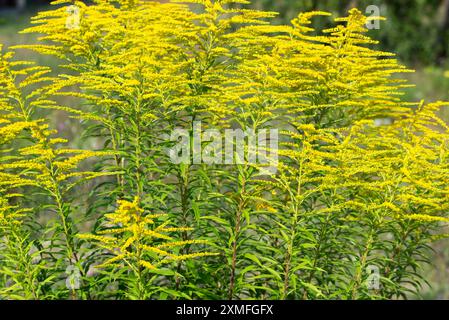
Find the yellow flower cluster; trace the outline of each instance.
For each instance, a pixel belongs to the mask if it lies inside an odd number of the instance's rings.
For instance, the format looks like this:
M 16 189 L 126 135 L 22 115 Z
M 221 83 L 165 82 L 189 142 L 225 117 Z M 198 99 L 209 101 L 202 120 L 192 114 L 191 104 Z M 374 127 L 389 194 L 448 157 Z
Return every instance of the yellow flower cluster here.
M 97 245 L 113 256 L 97 267 L 120 267 L 126 264 L 139 278 L 143 271 L 157 272 L 165 263 L 176 262 L 177 270 L 184 269 L 183 260 L 213 255 L 207 252 L 190 252 L 190 245 L 203 244 L 191 230 L 192 215 L 205 229 L 204 234 L 215 235 L 224 252 L 226 268 L 217 267 L 218 278 L 229 275 L 228 297 L 245 296 L 277 281 L 281 298 L 320 291 L 314 286 L 321 284 L 326 291 L 336 279 L 319 265 L 326 254 L 342 261 L 358 261 L 359 265 L 340 266 L 354 299 L 361 284 L 365 264 L 383 255 L 372 248 L 392 246 L 381 263 L 391 270 L 396 256 L 387 255 L 403 245 L 401 234 L 409 235 L 420 227 L 446 221 L 449 208 L 448 126 L 434 114 L 443 104 L 410 104 L 402 101 L 403 89 L 410 85 L 396 74 L 412 71 L 399 64 L 394 55 L 372 49 L 376 42 L 367 36 L 366 17 L 357 9 L 350 10 L 348 17 L 334 19 L 336 27 L 319 31 L 312 29 L 312 18 L 332 15 L 325 12 L 301 13 L 290 25 L 278 26 L 268 22 L 276 13 L 235 8 L 229 4 L 247 4 L 246 0 L 183 0 L 164 3 L 141 0 L 98 0 L 89 5 L 81 1 L 60 0 L 52 2 L 61 7 L 37 14 L 26 33 L 37 33 L 44 44 L 17 46 L 61 58 L 70 72 L 53 77 L 50 69 L 23 62 L 12 62 L 10 53 L 0 57 L 0 143 L 11 149 L 15 157 L 0 160 L 0 192 L 6 192 L 17 186 L 36 185 L 48 191 L 63 209 L 62 195 L 79 181 L 107 174 L 77 171 L 78 163 L 92 157 L 111 155 L 115 163 L 104 168 L 118 170 L 113 199 L 139 195 L 134 201 L 120 200 L 115 212 L 106 215 L 101 231 L 79 237 Z M 240 165 L 228 171 L 166 164 L 162 149 L 166 145 L 157 138 L 176 127 L 192 130 L 193 122 L 199 120 L 208 128 L 238 127 L 243 130 L 282 129 L 279 172 L 267 179 L 257 179 L 256 174 L 261 165 Z M 48 108 L 70 112 L 77 118 L 98 124 L 92 131 L 106 139 L 105 152 L 61 149 L 62 139 L 52 138 L 55 133 L 43 120 L 33 118 L 34 108 Z M 259 249 L 268 254 L 262 264 L 252 251 L 255 236 L 273 246 Z M 77 108 L 57 105 L 53 98 L 68 96 L 83 100 Z M 32 139 L 32 145 L 14 146 L 13 142 L 23 135 Z M 160 204 L 174 215 L 150 213 L 147 208 L 157 211 Z M 180 192 L 159 192 L 160 185 L 166 183 Z M 77 17 L 70 17 L 67 5 L 77 6 Z M 214 213 L 205 220 L 200 208 L 207 208 Z M 397 238 L 386 245 L 384 234 Z M 71 18 L 76 18 L 76 26 L 66 25 Z M 202 199 L 212 194 L 220 200 Z M 252 278 L 258 285 L 245 283 Z M 23 89 L 33 91 L 24 96 Z
M 96 267 L 103 268 L 109 266 L 118 266 L 124 263 L 129 264 L 135 270 L 138 266 L 142 266 L 150 270 L 155 270 L 170 262 L 215 255 L 214 253 L 204 252 L 200 252 L 184 254 L 178 254 L 173 250 L 188 245 L 205 244 L 205 241 L 199 240 L 176 241 L 171 234 L 174 234 L 178 232 L 192 230 L 188 228 L 176 227 L 178 228 L 168 227 L 169 220 L 157 225 L 156 219 L 166 217 L 166 214 L 146 214 L 144 209 L 140 208 L 140 201 L 137 196 L 132 202 L 124 200 L 119 200 L 117 210 L 113 213 L 104 215 L 107 219 L 105 223 L 105 229 L 95 234 L 81 234 L 78 236 L 82 239 L 94 241 L 99 246 L 105 249 L 114 256 Z

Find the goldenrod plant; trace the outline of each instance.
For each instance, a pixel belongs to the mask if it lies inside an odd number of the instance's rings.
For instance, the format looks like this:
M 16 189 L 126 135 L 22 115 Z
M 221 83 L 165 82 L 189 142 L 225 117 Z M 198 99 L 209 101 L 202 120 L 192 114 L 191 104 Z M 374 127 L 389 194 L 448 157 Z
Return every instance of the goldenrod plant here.
M 446 237 L 442 228 L 449 220 L 449 127 L 436 115 L 445 102 L 429 104 L 403 101 L 403 89 L 410 86 L 399 74 L 412 71 L 398 63 L 393 54 L 375 50 L 376 41 L 366 35 L 369 19 L 356 9 L 349 10 L 347 17 L 336 17 L 333 29 L 313 30 L 313 19 L 330 19 L 330 12 L 302 12 L 288 26 L 272 23 L 276 13 L 244 9 L 247 0 L 189 0 L 164 3 L 140 0 L 116 0 L 74 1 L 53 1 L 54 9 L 38 13 L 25 33 L 38 33 L 39 44 L 24 44 L 4 50 L 0 58 L 0 233 L 0 299 L 395 299 L 418 295 L 425 280 L 420 269 L 429 262 L 432 242 Z M 62 112 L 81 122 L 83 149 L 74 148 L 45 119 L 55 111 Z M 28 50 L 53 57 L 61 65 L 56 69 L 14 59 L 17 50 Z
M 2 291 L 15 297 L 36 298 L 43 296 L 40 291 L 46 283 L 47 277 L 56 279 L 64 274 L 64 268 L 74 265 L 81 267 L 82 263 L 78 254 L 78 244 L 75 238 L 76 232 L 74 211 L 70 191 L 83 181 L 109 174 L 105 173 L 74 170 L 80 162 L 91 157 L 102 156 L 102 152 L 71 149 L 59 147 L 67 142 L 65 139 L 52 137 L 56 132 L 50 129 L 45 120 L 34 116 L 37 107 L 51 103 L 41 91 L 42 88 L 26 90 L 29 86 L 39 83 L 51 83 L 53 77 L 47 76 L 50 71 L 47 67 L 34 66 L 32 62 L 18 61 L 11 61 L 12 53 L 0 55 L 1 111 L 0 119 L 2 138 L 2 155 L 0 164 L 2 228 L 4 238 L 2 254 L 2 272 L 5 280 Z M 54 216 L 48 223 L 45 229 L 40 227 L 41 215 Z M 54 274 L 40 274 L 50 265 Z M 30 261 L 33 257 L 38 261 L 36 266 Z M 44 235 L 48 236 L 48 241 L 41 241 Z M 26 287 L 20 282 L 27 278 Z M 16 268 L 17 262 L 22 268 Z M 41 251 L 45 245 L 47 250 Z M 33 232 L 36 239 L 32 239 Z

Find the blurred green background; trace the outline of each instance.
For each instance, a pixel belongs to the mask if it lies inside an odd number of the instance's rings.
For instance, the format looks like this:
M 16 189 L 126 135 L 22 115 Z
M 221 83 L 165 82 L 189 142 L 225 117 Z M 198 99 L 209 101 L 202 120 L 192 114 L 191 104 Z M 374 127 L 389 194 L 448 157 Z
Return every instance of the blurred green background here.
M 378 7 L 381 15 L 388 19 L 380 23 L 380 29 L 370 30 L 370 36 L 381 41 L 379 48 L 385 51 L 394 52 L 405 65 L 416 70 L 414 74 L 404 74 L 417 87 L 407 90 L 405 98 L 410 101 L 427 100 L 425 101 L 449 100 L 449 79 L 444 76 L 445 72 L 449 69 L 449 0 L 288 0 L 252 0 L 252 8 L 279 12 L 276 23 L 287 23 L 299 13 L 304 11 L 319 10 L 331 12 L 336 16 L 342 16 L 351 8 L 356 7 L 369 16 L 372 12 L 365 11 L 371 4 Z M 36 41 L 35 36 L 18 34 L 19 31 L 30 25 L 29 20 L 39 10 L 45 9 L 50 1 L 42 0 L 0 0 L 0 42 L 7 47 L 16 44 L 32 43 Z M 425 273 L 429 284 L 424 286 L 418 298 L 429 299 L 449 299 L 449 248 L 448 241 L 441 241 L 434 245 L 433 266 L 426 267 Z M 50 116 L 52 122 L 62 134 L 76 145 L 81 144 L 78 133 L 79 125 L 68 119 L 66 115 L 60 112 L 53 112 Z M 57 68 L 58 62 L 52 58 L 39 56 L 30 56 L 31 52 L 20 52 L 18 58 L 35 60 L 42 64 L 49 65 Z M 330 26 L 331 20 L 321 19 L 316 22 L 316 27 L 320 28 Z M 449 123 L 449 109 L 441 110 L 442 117 Z M 15 8 L 18 1 L 27 4 L 20 9 Z

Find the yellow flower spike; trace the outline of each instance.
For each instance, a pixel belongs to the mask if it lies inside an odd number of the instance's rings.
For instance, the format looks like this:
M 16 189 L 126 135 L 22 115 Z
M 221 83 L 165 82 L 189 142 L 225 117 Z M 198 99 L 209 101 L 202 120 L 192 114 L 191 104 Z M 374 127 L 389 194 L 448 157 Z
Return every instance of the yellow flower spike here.
M 140 265 L 150 270 L 156 270 L 157 268 L 155 266 L 148 262 L 144 260 L 140 260 L 138 261 L 139 265 Z
M 204 252 L 194 253 L 187 255 L 178 255 L 169 251 L 188 245 L 203 244 L 207 244 L 207 241 L 197 240 L 176 241 L 171 233 L 187 231 L 193 230 L 193 228 L 181 227 L 167 227 L 170 221 L 166 221 L 153 229 L 151 227 L 157 223 L 156 219 L 167 214 L 151 214 L 145 215 L 145 211 L 140 206 L 140 200 L 136 196 L 132 202 L 125 200 L 118 200 L 118 206 L 115 213 L 105 215 L 106 219 L 105 224 L 109 227 L 97 233 L 99 235 L 80 234 L 79 238 L 92 241 L 102 248 L 107 248 L 110 253 L 116 256 L 103 263 L 102 267 L 117 265 L 123 262 L 122 260 L 126 258 L 128 262 L 133 260 L 138 266 L 142 266 L 149 270 L 154 270 L 162 264 L 199 257 L 211 256 L 216 254 Z M 148 256 L 155 260 L 150 262 L 143 258 Z

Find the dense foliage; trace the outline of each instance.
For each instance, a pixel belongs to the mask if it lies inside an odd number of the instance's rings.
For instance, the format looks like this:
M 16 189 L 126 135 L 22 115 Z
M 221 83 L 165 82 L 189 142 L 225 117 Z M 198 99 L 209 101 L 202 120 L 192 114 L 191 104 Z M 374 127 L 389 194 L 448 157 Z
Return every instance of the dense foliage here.
M 288 26 L 270 23 L 276 13 L 244 9 L 245 0 L 190 0 L 161 3 L 139 0 L 95 0 L 90 6 L 80 1 L 58 0 L 55 9 L 39 13 L 32 21 L 34 26 L 23 32 L 40 34 L 40 44 L 15 47 L 58 57 L 65 72 L 14 59 L 14 50 L 0 56 L 0 257 L 0 297 L 6 299 L 224 299 L 260 298 L 275 299 L 384 299 L 406 297 L 409 292 L 418 292 L 423 280 L 419 270 L 428 260 L 430 242 L 442 237 L 440 226 L 448 220 L 449 128 L 435 113 L 444 103 L 408 103 L 401 100 L 402 88 L 410 86 L 397 75 L 409 71 L 398 63 L 392 54 L 372 49 L 377 42 L 366 36 L 366 17 L 355 8 L 345 18 L 335 18 L 332 29 L 313 30 L 312 19 L 328 19 L 329 13 L 318 11 L 300 14 Z M 276 128 L 280 131 L 277 171 L 267 171 L 266 165 L 235 159 L 230 163 L 197 163 L 198 151 L 194 147 L 187 163 L 175 163 L 167 151 L 175 145 L 169 138 L 175 129 L 184 129 L 193 141 L 199 120 L 203 128 L 221 133 L 230 128 L 252 133 Z M 40 115 L 43 108 L 64 111 L 83 123 L 83 140 L 97 147 L 93 150 L 70 149 Z M 77 101 L 68 106 L 61 103 L 68 96 Z M 272 145 L 267 140 L 258 142 L 271 152 Z M 204 137 L 199 153 L 212 142 Z

